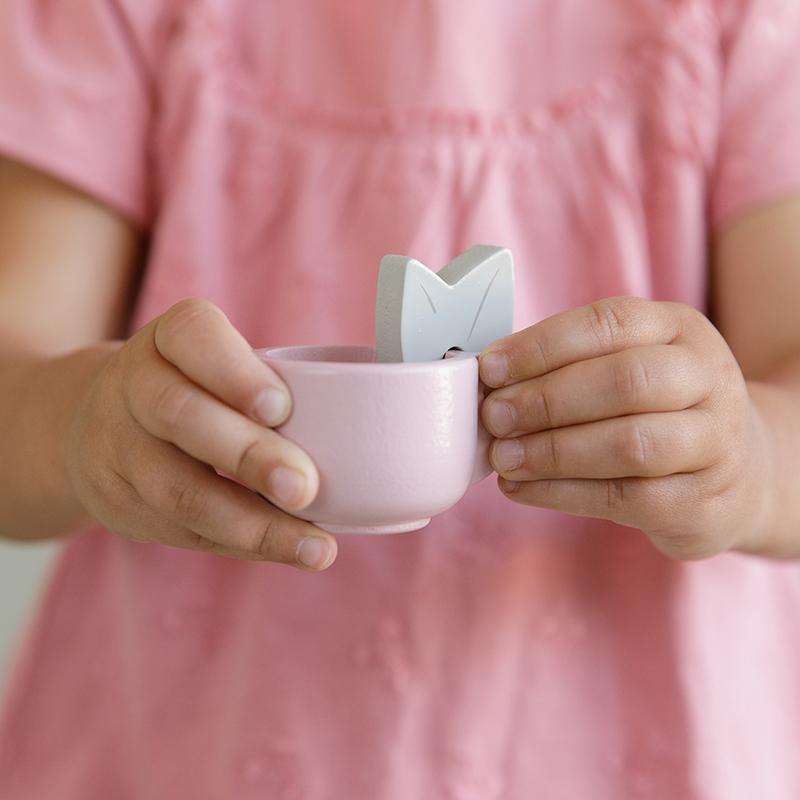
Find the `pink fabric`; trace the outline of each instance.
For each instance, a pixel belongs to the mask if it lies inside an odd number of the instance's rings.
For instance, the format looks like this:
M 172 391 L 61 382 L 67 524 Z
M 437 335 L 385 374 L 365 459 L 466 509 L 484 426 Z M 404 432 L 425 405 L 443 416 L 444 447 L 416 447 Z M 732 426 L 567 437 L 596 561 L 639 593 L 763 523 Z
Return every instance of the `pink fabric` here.
M 708 231 L 749 208 L 800 188 L 800 4 L 794 0 L 626 0 L 376 2 L 84 1 L 5 0 L 0 7 L 0 150 L 80 185 L 152 232 L 152 249 L 136 312 L 136 327 L 187 294 L 206 296 L 220 304 L 253 344 L 370 342 L 377 261 L 386 252 L 411 253 L 435 267 L 476 241 L 508 245 L 518 264 L 518 327 L 607 294 L 630 293 L 704 306 Z M 94 528 L 67 543 L 17 666 L 0 727 L 0 796 L 5 800 L 353 799 L 471 798 L 786 800 L 800 796 L 800 580 L 797 567 L 732 554 L 694 565 L 668 562 L 636 531 L 511 505 L 489 479 L 419 535 L 342 539 L 338 564 L 321 576 L 130 543 Z

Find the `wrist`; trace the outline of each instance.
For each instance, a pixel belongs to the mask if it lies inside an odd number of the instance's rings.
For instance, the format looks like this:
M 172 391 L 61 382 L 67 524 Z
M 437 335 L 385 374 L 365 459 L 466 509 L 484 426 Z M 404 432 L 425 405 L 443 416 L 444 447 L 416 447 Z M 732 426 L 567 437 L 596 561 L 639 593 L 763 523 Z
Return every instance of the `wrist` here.
M 80 447 L 80 437 L 76 435 L 78 418 L 98 376 L 124 343 L 120 341 L 103 341 L 86 347 L 54 360 L 60 361 L 56 369 L 70 371 L 74 376 L 74 381 L 58 416 L 57 427 L 53 439 L 58 445 L 55 461 L 59 468 L 59 487 L 73 509 L 73 518 L 67 528 L 73 529 L 89 521 L 91 517 L 83 507 L 74 489 L 70 473 L 71 454 L 74 447 Z
M 3 487 L 4 501 L 0 507 L 0 534 L 19 539 L 46 538 L 65 534 L 87 522 L 87 515 L 75 494 L 68 473 L 69 438 L 76 413 L 97 375 L 120 346 L 119 342 L 103 342 L 57 356 L 28 355 L 14 358 L 3 371 L 3 388 L 7 396 L 2 409 L 10 423 L 1 442 L 4 467 L 0 466 L 0 483 Z
M 767 418 L 759 403 L 761 387 L 755 389 L 748 385 L 750 399 L 748 413 L 746 456 L 743 479 L 746 506 L 744 530 L 732 549 L 749 554 L 780 557 L 790 555 L 787 551 L 787 543 L 780 541 L 776 516 L 779 483 L 776 468 L 776 455 L 773 436 Z

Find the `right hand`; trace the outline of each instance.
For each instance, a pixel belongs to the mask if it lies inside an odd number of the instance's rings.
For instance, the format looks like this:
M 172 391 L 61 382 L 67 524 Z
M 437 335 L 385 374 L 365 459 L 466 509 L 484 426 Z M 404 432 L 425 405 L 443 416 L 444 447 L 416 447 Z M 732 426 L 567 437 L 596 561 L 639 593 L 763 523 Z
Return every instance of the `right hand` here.
M 290 515 L 312 502 L 319 487 L 314 463 L 301 449 L 271 429 L 288 418 L 292 401 L 286 385 L 255 353 L 222 312 L 207 300 L 185 299 L 148 324 L 109 357 L 92 382 L 73 416 L 67 447 L 67 469 L 77 496 L 87 512 L 110 530 L 132 540 L 150 542 L 252 560 L 280 562 L 312 570 L 326 569 L 336 557 L 336 542 L 328 533 Z

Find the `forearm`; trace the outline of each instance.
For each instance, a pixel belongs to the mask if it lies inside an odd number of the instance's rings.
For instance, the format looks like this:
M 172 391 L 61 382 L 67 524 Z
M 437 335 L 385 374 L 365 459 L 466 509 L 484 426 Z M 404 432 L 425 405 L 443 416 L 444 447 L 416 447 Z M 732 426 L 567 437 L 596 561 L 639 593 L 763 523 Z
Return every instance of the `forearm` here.
M 94 376 L 120 344 L 115 342 L 107 342 L 55 357 L 29 353 L 0 356 L 0 536 L 21 539 L 47 538 L 66 534 L 87 520 L 86 514 L 73 494 L 66 468 L 66 444 L 73 413 Z
M 763 377 L 748 381 L 748 388 L 758 422 L 758 447 L 762 455 L 753 462 L 756 473 L 753 477 L 760 487 L 764 504 L 761 524 L 753 536 L 753 545 L 745 549 L 761 555 L 785 558 L 800 558 L 800 353 Z

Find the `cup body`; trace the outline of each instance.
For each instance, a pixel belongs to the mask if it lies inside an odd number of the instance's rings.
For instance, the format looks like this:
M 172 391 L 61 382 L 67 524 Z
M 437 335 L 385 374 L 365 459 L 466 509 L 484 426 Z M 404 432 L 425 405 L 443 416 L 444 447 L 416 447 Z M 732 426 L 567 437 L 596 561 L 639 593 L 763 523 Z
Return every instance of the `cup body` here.
M 284 379 L 293 396 L 293 409 L 289 420 L 277 430 L 303 448 L 315 462 L 320 476 L 319 492 L 313 503 L 297 515 L 330 531 L 340 533 L 391 533 L 415 530 L 427 524 L 432 516 L 449 508 L 461 498 L 472 481 L 489 473 L 485 436 L 479 435 L 478 406 L 478 363 L 473 354 L 458 354 L 438 361 L 418 363 L 376 363 L 374 348 L 359 346 L 304 346 L 263 349 L 255 352 Z

